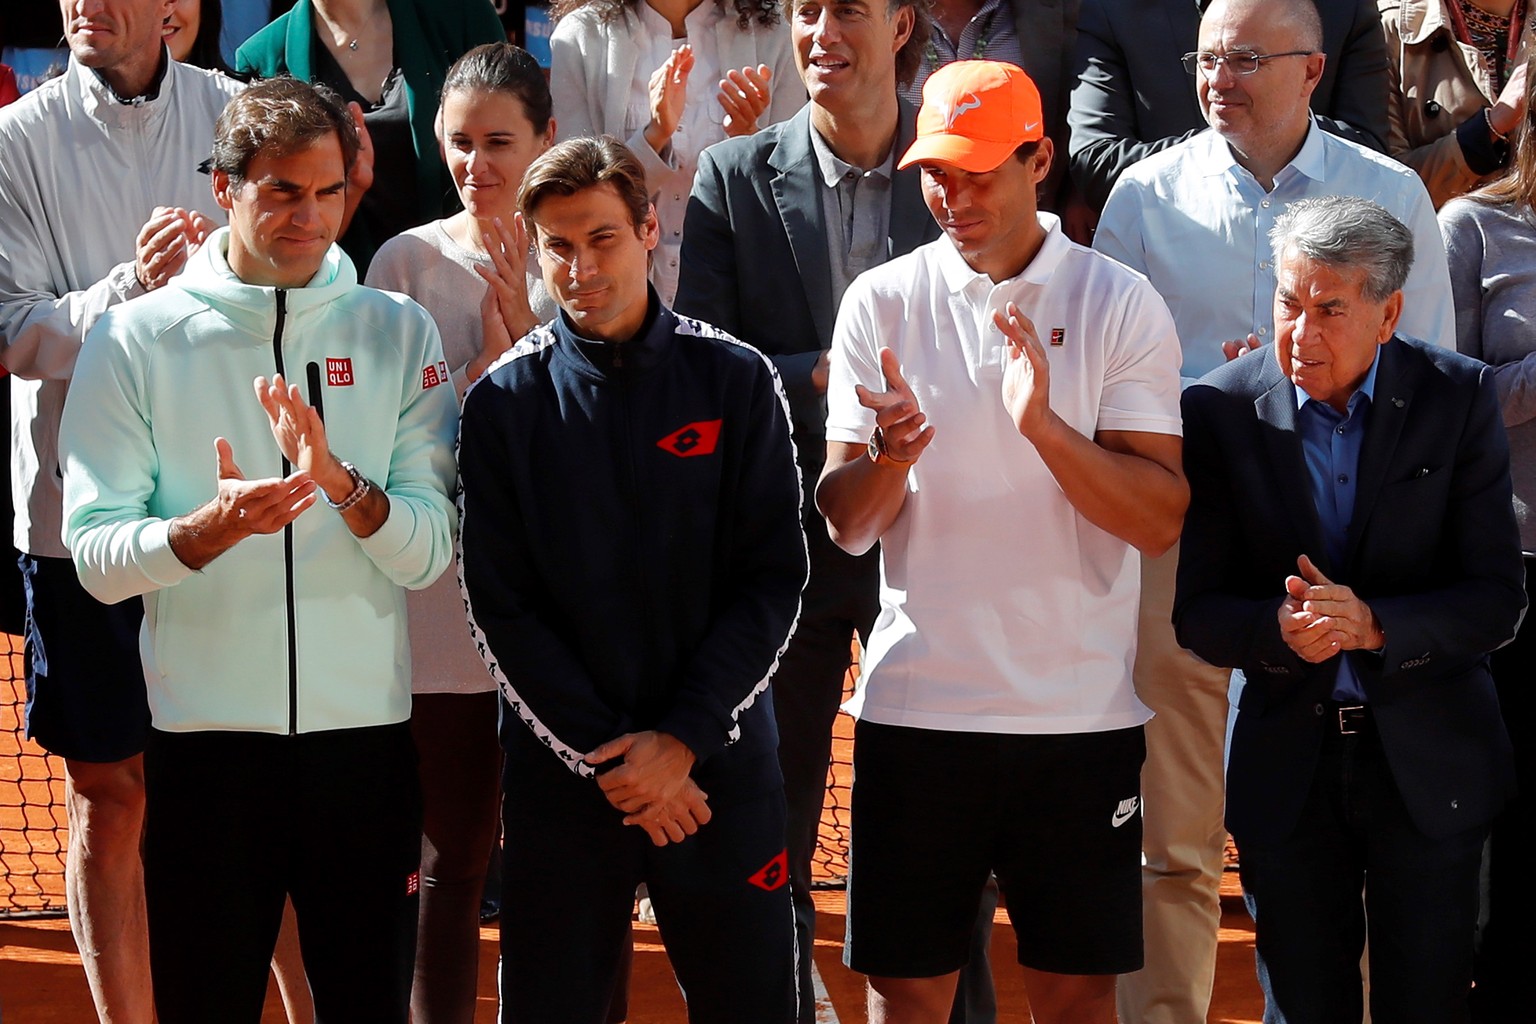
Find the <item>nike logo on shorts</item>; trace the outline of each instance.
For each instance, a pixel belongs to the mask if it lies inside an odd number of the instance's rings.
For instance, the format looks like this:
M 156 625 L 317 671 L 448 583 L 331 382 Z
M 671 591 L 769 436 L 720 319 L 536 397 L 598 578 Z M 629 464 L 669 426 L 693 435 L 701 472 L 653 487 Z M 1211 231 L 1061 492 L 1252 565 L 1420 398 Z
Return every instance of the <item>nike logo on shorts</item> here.
M 1111 823 L 1112 827 L 1119 828 L 1134 816 L 1139 806 L 1139 797 L 1132 797 L 1121 801 L 1112 816 Z

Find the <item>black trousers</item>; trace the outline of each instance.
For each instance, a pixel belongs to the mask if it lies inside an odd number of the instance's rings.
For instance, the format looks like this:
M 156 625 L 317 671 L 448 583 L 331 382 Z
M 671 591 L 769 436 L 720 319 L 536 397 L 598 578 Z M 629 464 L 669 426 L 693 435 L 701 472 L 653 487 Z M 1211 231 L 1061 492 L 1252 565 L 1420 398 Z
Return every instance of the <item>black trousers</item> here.
M 502 1024 L 605 1024 L 639 882 L 647 883 L 663 941 L 687 1002 L 690 1024 L 786 1024 L 793 1019 L 795 1002 L 795 943 L 784 850 L 784 803 L 778 790 L 726 805 L 711 804 L 712 820 L 684 841 L 656 848 L 642 828 L 622 824 L 622 815 L 607 802 L 595 780 L 579 777 L 548 751 L 529 745 L 509 747 L 504 777 L 504 828 L 501 951 Z
M 1245 899 L 1255 921 L 1259 982 L 1266 996 L 1265 1024 L 1359 1024 L 1363 1011 L 1359 962 L 1369 929 L 1372 1019 L 1387 1024 L 1463 1024 L 1467 1021 L 1481 850 L 1487 830 L 1483 825 L 1439 840 L 1423 835 L 1412 823 L 1373 727 L 1360 734 L 1344 737 L 1331 730 L 1324 742 L 1308 800 L 1295 831 L 1281 842 L 1260 844 L 1237 837 Z
M 1531 862 L 1525 830 L 1536 784 L 1536 704 L 1530 683 L 1536 676 L 1536 559 L 1525 557 L 1525 584 L 1530 606 L 1514 640 L 1491 656 L 1491 668 L 1505 723 L 1513 748 L 1519 793 L 1493 821 L 1488 842 L 1483 904 L 1474 972 L 1475 984 L 1471 999 L 1473 1020 L 1483 1024 L 1506 1024 L 1532 1016 L 1528 977 L 1536 958 L 1536 886 L 1529 877 Z
M 414 750 L 407 722 L 396 725 L 285 736 L 237 732 L 151 733 L 145 754 L 146 808 L 144 863 L 153 987 L 160 1024 L 259 1024 L 267 986 L 268 971 L 287 895 L 295 906 L 304 963 L 320 1024 L 406 1024 L 417 926 L 421 805 Z
M 866 641 L 878 611 L 878 553 L 854 557 L 835 547 L 819 513 L 806 526 L 811 571 L 795 633 L 780 661 L 772 682 L 775 716 L 780 737 L 779 760 L 784 778 L 788 817 L 787 843 L 797 942 L 803 953 L 799 965 L 798 1024 L 814 1024 L 815 1014 L 811 971 L 815 913 L 811 891 L 812 865 L 825 798 L 834 721 L 840 705 L 855 632 Z

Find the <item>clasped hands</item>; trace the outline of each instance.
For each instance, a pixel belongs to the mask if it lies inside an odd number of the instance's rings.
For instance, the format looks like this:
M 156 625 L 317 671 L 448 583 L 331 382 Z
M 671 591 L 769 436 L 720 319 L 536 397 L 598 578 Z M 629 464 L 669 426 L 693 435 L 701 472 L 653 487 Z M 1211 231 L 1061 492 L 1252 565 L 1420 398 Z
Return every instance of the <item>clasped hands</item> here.
M 254 394 L 267 414 L 274 441 L 294 471 L 282 478 L 247 479 L 236 463 L 231 444 L 223 437 L 216 438 L 218 492 L 215 500 L 219 514 L 219 525 L 237 540 L 253 534 L 272 534 L 284 528 L 315 503 L 322 489 L 335 503 L 345 499 L 354 486 L 351 477 L 329 451 L 324 425 L 317 411 L 304 401 L 298 387 L 287 383 L 280 373 L 270 381 L 260 376 L 253 381 Z
M 1279 608 L 1278 617 L 1282 639 L 1299 657 L 1310 663 L 1322 663 L 1341 651 L 1354 650 L 1378 651 L 1385 646 L 1385 637 L 1373 610 L 1348 587 L 1334 583 L 1325 576 L 1305 554 L 1298 558 L 1299 575 L 1288 576 L 1285 581 L 1287 596 Z
M 689 747 L 669 734 L 652 730 L 625 734 L 598 747 L 583 759 L 590 765 L 598 766 L 617 761 L 623 762 L 599 775 L 597 781 L 609 804 L 626 815 L 622 823 L 642 827 L 657 847 L 682 841 L 712 819 L 706 795 L 689 775 L 696 759 Z

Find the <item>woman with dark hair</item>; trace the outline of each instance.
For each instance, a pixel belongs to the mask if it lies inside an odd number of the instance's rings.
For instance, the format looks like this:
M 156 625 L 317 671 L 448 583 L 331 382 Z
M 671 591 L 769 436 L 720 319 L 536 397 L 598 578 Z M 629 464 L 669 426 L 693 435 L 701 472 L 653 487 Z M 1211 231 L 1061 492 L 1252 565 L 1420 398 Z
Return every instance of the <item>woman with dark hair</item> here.
M 506 40 L 501 24 L 488 0 L 298 0 L 291 9 L 242 44 L 236 52 L 236 71 L 267 78 L 283 74 L 328 86 L 361 110 L 373 151 L 374 176 L 339 242 L 363 274 L 379 244 L 404 230 L 452 212 L 456 206 L 452 184 L 440 156 L 433 126 L 444 73 L 455 60 L 476 45 Z
M 1526 91 L 1525 66 L 1536 18 L 1528 0 L 1383 0 L 1381 11 L 1389 61 L 1389 153 L 1414 169 L 1424 181 L 1436 208 L 1499 175 L 1510 161 L 1509 137 L 1523 118 Z
M 1523 64 L 1522 118 L 1513 133 L 1509 175 L 1463 198 L 1451 200 L 1439 213 L 1448 255 L 1455 303 L 1458 350 L 1491 364 L 1509 442 L 1515 509 L 1525 554 L 1525 583 L 1532 607 L 1536 607 L 1536 108 L 1536 59 L 1534 55 Z M 1519 794 L 1493 822 L 1488 848 L 1486 922 L 1480 933 L 1472 1001 L 1473 1021 L 1490 1023 L 1529 1018 L 1529 999 L 1524 976 L 1536 954 L 1536 941 L 1529 928 L 1536 902 L 1528 875 L 1530 860 L 1524 847 L 1524 820 L 1536 791 L 1531 680 L 1536 671 L 1536 614 L 1528 611 L 1513 641 L 1491 655 L 1491 668 L 1503 715 L 1514 749 Z
M 223 21 L 221 0 L 176 0 L 171 15 L 167 18 L 163 32 L 163 39 L 174 60 L 226 74 L 233 73 L 222 57 L 220 45 Z
M 684 215 L 699 152 L 728 136 L 749 135 L 761 126 L 789 118 L 806 102 L 779 0 L 563 0 L 552 9 L 558 21 L 551 38 L 551 85 L 561 139 L 607 134 L 626 142 L 644 166 L 663 235 L 653 258 L 651 278 L 665 304 L 673 303 Z
M 409 294 L 432 314 L 440 331 L 448 378 L 460 395 L 516 340 L 557 312 L 528 253 L 528 246 L 515 198 L 528 165 L 552 143 L 551 95 L 541 70 L 529 53 L 505 42 L 471 49 L 446 72 L 437 131 L 463 211 L 406 231 L 381 246 L 367 274 L 367 285 Z M 448 573 L 428 590 L 407 594 L 413 685 L 412 731 L 417 745 L 424 807 L 419 928 L 411 1015 L 416 1024 L 473 1024 L 477 982 L 479 904 L 497 823 L 501 748 L 497 736 L 499 694 L 469 635 L 456 574 Z

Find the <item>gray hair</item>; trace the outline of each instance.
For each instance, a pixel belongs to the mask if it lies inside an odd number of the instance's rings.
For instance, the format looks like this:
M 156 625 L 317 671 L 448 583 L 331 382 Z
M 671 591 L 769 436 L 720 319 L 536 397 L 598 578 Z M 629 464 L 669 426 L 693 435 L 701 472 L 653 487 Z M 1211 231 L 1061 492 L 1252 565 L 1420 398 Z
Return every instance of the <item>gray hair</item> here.
M 1379 204 L 1359 197 L 1337 195 L 1303 199 L 1292 204 L 1276 221 L 1269 236 L 1276 263 L 1292 252 L 1336 269 L 1358 269 L 1366 272 L 1361 291 L 1370 301 L 1382 302 L 1403 287 L 1414 259 L 1414 240 L 1408 228 Z

